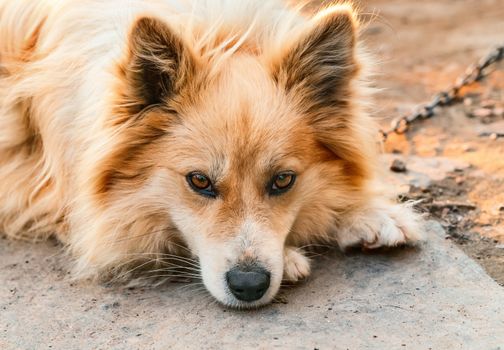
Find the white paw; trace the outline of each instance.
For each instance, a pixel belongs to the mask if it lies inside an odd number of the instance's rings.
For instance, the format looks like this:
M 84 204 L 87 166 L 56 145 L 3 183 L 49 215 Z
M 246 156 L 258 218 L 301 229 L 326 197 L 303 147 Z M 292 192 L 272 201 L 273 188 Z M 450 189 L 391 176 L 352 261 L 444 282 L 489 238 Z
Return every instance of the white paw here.
M 284 274 L 283 278 L 288 281 L 295 282 L 302 279 L 306 278 L 310 273 L 310 260 L 301 253 L 294 248 L 288 247 L 284 249 Z
M 381 247 L 391 247 L 403 245 L 414 242 L 416 240 L 409 238 L 415 235 L 409 234 L 411 230 L 407 224 L 402 224 L 392 217 L 384 213 L 379 218 L 380 224 L 372 228 L 374 238 L 371 241 L 363 239 L 362 243 L 363 247 L 369 249 L 375 249 Z
M 422 219 L 418 214 L 413 211 L 410 204 L 393 204 L 383 203 L 380 205 L 376 205 L 371 208 L 363 210 L 352 217 L 347 226 L 342 228 L 341 232 L 338 236 L 339 244 L 344 248 L 350 246 L 361 245 L 367 249 L 375 249 L 381 247 L 391 247 L 403 245 L 411 245 L 423 239 Z

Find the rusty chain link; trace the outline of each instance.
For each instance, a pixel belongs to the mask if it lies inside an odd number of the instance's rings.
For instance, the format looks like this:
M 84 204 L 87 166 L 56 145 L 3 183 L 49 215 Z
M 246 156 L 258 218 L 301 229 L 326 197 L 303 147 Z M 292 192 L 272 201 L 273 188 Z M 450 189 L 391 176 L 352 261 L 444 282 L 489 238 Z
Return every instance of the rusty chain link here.
M 462 101 L 462 96 L 459 95 L 462 88 L 470 85 L 481 80 L 492 72 L 488 68 L 504 59 L 504 44 L 493 50 L 486 56 L 481 59 L 476 63 L 469 66 L 466 70 L 455 82 L 453 86 L 446 90 L 438 93 L 429 102 L 418 107 L 410 114 L 394 119 L 391 123 L 390 128 L 386 130 L 380 129 L 382 140 L 384 143 L 391 133 L 402 134 L 408 131 L 410 125 L 416 121 L 430 118 L 434 116 L 436 108 L 450 105 L 456 102 Z

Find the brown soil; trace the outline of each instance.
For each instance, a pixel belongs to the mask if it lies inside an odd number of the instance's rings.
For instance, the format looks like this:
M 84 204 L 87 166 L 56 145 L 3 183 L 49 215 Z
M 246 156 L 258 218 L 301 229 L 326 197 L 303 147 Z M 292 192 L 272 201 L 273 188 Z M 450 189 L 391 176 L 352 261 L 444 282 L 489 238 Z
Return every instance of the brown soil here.
M 466 98 L 463 103 L 440 110 L 434 118 L 418 123 L 405 135 L 393 135 L 384 146 L 385 151 L 425 157 L 441 156 L 469 163 L 469 167 L 450 174 L 443 180 L 433 182 L 427 189 L 412 188 L 403 197 L 425 199 L 419 206 L 442 223 L 447 229 L 450 239 L 454 239 L 464 251 L 479 262 L 495 280 L 504 286 L 504 139 L 493 140 L 479 135 L 483 133 L 504 132 L 504 65 L 502 62 L 488 79 L 465 90 Z M 376 94 L 377 115 L 383 118 L 384 125 L 393 117 L 411 111 L 417 104 L 427 101 L 437 92 L 451 85 L 468 65 L 476 61 L 498 45 L 502 45 L 502 30 L 504 11 L 501 0 L 462 1 L 437 0 L 433 1 L 375 0 L 361 3 L 370 21 L 365 32 L 365 39 L 377 59 L 378 74 L 375 85 L 382 90 Z

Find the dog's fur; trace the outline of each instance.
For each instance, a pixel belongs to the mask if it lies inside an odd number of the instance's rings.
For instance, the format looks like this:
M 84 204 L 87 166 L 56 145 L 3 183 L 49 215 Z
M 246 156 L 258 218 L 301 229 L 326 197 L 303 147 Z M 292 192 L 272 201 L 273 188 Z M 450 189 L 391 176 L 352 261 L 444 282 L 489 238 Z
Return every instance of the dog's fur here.
M 375 138 L 376 128 L 365 111 L 366 89 L 362 78 L 364 54 L 358 38 L 359 23 L 355 10 L 348 4 L 331 5 L 310 17 L 276 0 L 39 0 L 0 0 L 0 225 L 0 231 L 12 238 L 43 239 L 53 235 L 66 244 L 76 260 L 76 276 L 124 276 L 123 269 L 178 255 L 197 258 L 205 287 L 223 304 L 245 307 L 268 303 L 278 291 L 282 278 L 294 281 L 308 276 L 311 267 L 301 247 L 319 242 L 336 244 L 343 248 L 359 244 L 371 248 L 417 242 L 422 233 L 418 218 L 407 205 L 396 204 L 387 198 L 377 180 Z M 260 300 L 250 303 L 237 301 L 227 289 L 224 274 L 239 263 L 260 264 L 271 273 L 271 287 Z M 220 193 L 216 198 L 206 198 L 194 192 L 186 182 L 186 175 L 195 170 L 207 173 Z M 293 189 L 280 196 L 269 196 L 265 189 L 272 176 L 285 169 L 298 173 Z

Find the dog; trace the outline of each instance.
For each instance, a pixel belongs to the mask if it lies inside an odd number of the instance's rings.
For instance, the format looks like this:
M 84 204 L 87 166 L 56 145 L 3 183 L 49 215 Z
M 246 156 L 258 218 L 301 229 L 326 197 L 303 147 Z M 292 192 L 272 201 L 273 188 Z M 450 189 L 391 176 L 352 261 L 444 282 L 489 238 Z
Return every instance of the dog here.
M 278 0 L 52 0 L 0 0 L 0 205 L 0 231 L 8 237 L 35 241 L 55 236 L 69 251 L 76 278 L 132 279 L 138 271 L 172 271 L 169 266 L 186 266 L 191 276 L 200 277 L 209 293 L 224 305 L 245 309 L 270 303 L 284 281 L 296 282 L 310 275 L 310 262 L 304 248 L 316 244 L 329 244 L 343 248 L 359 245 L 368 248 L 413 244 L 422 239 L 422 221 L 409 204 L 397 204 L 384 185 L 377 162 L 376 126 L 368 112 L 370 97 L 365 70 L 370 61 L 359 37 L 360 27 L 358 11 L 350 3 L 329 4 L 312 15 Z

